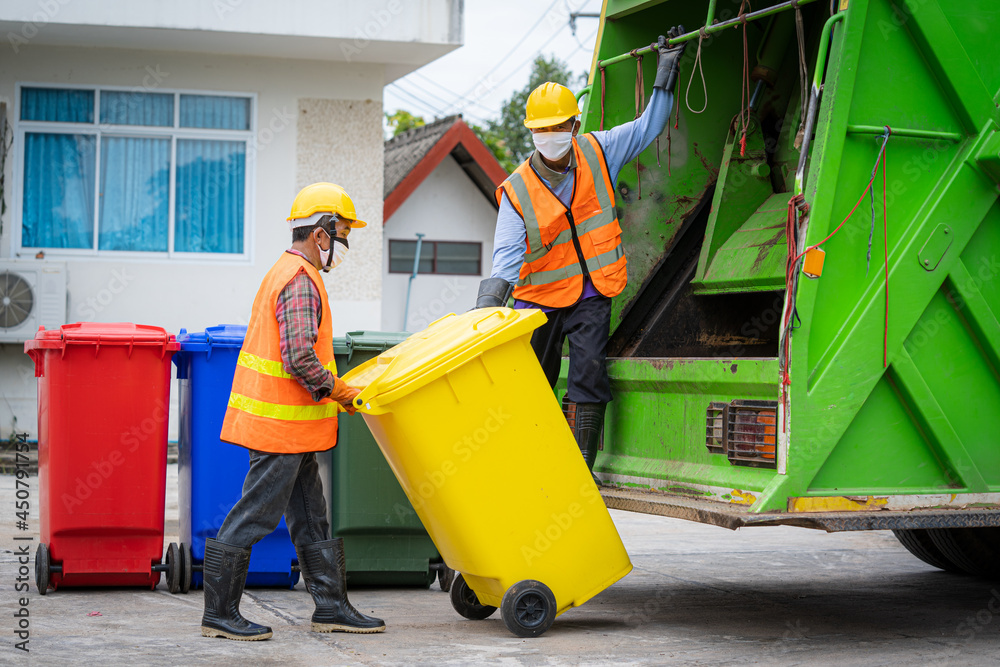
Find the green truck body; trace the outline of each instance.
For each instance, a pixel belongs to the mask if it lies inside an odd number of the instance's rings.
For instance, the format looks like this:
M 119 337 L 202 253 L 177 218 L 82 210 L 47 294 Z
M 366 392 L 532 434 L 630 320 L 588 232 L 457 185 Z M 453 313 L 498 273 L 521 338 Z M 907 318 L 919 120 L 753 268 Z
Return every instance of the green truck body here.
M 982 572 L 983 562 L 968 553 L 991 553 L 993 571 L 1000 569 L 1000 167 L 1000 63 L 994 43 L 1000 31 L 1000 9 L 991 0 L 845 0 L 773 4 L 739 20 L 740 2 L 606 0 L 587 93 L 582 99 L 582 132 L 611 127 L 636 117 L 637 55 L 642 55 L 645 98 L 650 94 L 657 56 L 645 47 L 677 23 L 702 34 L 689 34 L 668 133 L 622 171 L 616 193 L 630 282 L 614 303 L 608 365 L 614 394 L 596 467 L 608 506 L 693 519 L 725 526 L 791 524 L 831 530 L 890 528 L 922 559 L 944 558 L 959 569 Z M 806 277 L 801 259 L 788 271 L 789 261 L 839 228 L 821 247 L 826 258 L 819 278 Z

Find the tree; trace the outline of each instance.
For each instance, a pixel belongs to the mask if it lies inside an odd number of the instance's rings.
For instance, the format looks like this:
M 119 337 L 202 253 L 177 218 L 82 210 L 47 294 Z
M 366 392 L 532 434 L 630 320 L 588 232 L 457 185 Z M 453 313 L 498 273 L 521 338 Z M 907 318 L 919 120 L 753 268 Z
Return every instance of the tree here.
M 534 149 L 530 131 L 523 124 L 527 99 L 531 91 L 546 81 L 561 83 L 572 89 L 585 83 L 585 75 L 573 75 L 569 70 L 567 64 L 553 56 L 547 59 L 539 55 L 533 63 L 528 83 L 524 88 L 514 93 L 502 106 L 500 120 L 488 120 L 486 128 L 472 127 L 484 142 L 493 152 L 503 167 L 510 173 L 531 154 Z
M 393 114 L 384 113 L 387 125 L 392 131 L 392 136 L 394 137 L 411 129 L 424 126 L 427 123 L 423 117 L 415 115 L 408 111 L 397 109 Z

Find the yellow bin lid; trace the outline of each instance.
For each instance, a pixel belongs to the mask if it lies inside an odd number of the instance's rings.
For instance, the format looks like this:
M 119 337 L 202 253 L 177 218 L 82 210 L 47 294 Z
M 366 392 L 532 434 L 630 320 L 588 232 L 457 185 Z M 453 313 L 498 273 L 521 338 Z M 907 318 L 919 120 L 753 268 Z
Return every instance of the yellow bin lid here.
M 476 309 L 460 315 L 450 314 L 435 321 L 424 330 L 414 334 L 404 341 L 352 370 L 342 378 L 348 385 L 362 389 L 354 404 L 364 412 L 372 413 L 382 412 L 378 408 L 412 392 L 462 365 L 485 351 L 529 333 L 545 323 L 547 319 L 542 311 L 534 309 L 514 309 L 500 307 Z

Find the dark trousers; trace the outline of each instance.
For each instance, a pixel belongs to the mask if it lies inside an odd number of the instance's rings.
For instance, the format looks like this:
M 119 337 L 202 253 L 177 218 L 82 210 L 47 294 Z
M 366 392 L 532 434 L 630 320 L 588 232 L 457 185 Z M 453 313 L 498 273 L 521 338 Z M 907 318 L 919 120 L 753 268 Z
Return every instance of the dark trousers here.
M 293 454 L 273 454 L 249 450 L 250 465 L 243 487 L 242 497 L 228 514 L 216 538 L 219 542 L 243 548 L 250 547 L 274 531 L 284 514 L 294 546 L 299 547 L 329 539 L 330 531 L 325 500 L 315 453 Z
M 585 299 L 570 307 L 547 312 L 548 322 L 533 333 L 531 344 L 539 360 L 550 386 L 554 386 L 559 376 L 564 341 L 568 338 L 569 342 L 568 400 L 577 403 L 607 403 L 612 400 L 606 362 L 606 350 L 609 333 L 612 300 L 602 295 Z

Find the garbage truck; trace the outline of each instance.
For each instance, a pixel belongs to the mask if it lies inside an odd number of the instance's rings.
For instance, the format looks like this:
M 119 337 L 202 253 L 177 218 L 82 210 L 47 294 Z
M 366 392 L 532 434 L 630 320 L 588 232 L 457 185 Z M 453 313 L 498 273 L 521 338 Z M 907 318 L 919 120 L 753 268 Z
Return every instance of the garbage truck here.
M 764 3 L 733 0 L 605 0 L 588 85 L 580 93 L 583 131 L 609 128 L 634 119 L 648 99 L 655 72 L 657 36 L 682 23 L 687 43 L 667 131 L 621 174 L 615 195 L 630 276 L 627 288 L 614 302 L 608 360 L 613 394 L 596 468 L 607 507 L 693 520 L 728 528 L 789 525 L 832 531 L 889 529 L 916 557 L 945 570 L 988 576 L 1000 574 L 1000 100 L 1000 59 L 995 55 L 1000 9 L 992 0 L 805 0 Z

